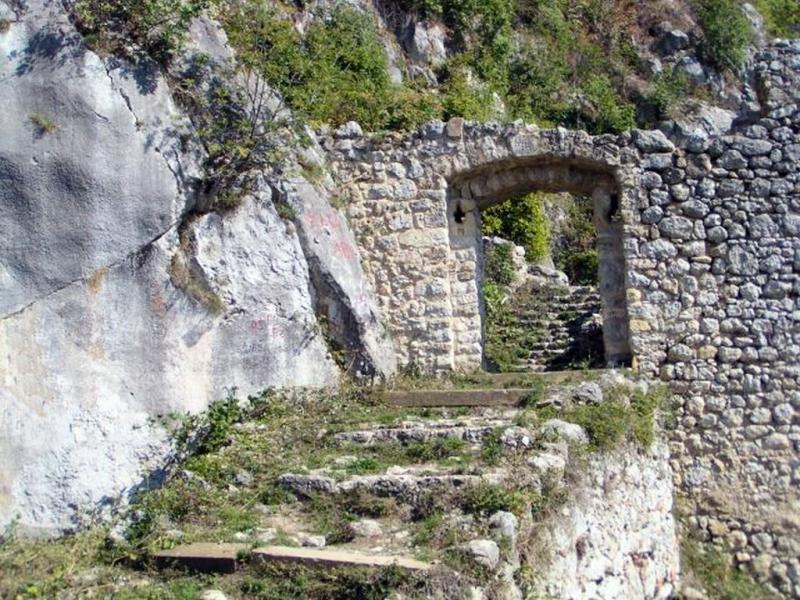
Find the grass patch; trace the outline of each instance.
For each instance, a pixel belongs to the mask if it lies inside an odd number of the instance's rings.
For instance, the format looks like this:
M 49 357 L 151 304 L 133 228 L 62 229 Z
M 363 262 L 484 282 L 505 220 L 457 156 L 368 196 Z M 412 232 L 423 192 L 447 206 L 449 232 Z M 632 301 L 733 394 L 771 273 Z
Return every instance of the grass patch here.
M 800 4 L 795 0 L 755 0 L 754 4 L 760 13 L 764 17 L 766 30 L 772 36 L 783 38 L 797 38 L 800 34 Z
M 510 489 L 504 486 L 489 484 L 481 484 L 471 488 L 466 492 L 461 506 L 465 512 L 487 516 L 499 511 L 505 511 L 520 514 L 531 499 L 531 494 L 525 491 Z
M 752 579 L 749 574 L 734 566 L 729 555 L 712 546 L 702 544 L 692 539 L 685 539 L 681 544 L 682 563 L 685 581 L 689 583 L 698 583 L 706 592 L 710 600 L 777 600 L 779 596 L 774 594 Z
M 398 567 L 389 567 L 385 569 L 315 568 L 293 565 L 284 565 L 264 562 L 255 567 L 255 575 L 246 578 L 239 586 L 239 591 L 244 597 L 265 600 L 365 600 L 383 600 L 396 590 L 401 590 L 411 593 L 422 585 L 414 576 Z
M 536 418 L 539 422 L 552 418 L 556 418 L 579 425 L 586 431 L 589 438 L 589 450 L 594 451 L 611 451 L 626 442 L 635 442 L 640 449 L 646 450 L 655 442 L 657 419 L 660 409 L 667 406 L 671 397 L 666 388 L 662 386 L 653 386 L 646 392 L 627 385 L 621 385 L 605 390 L 605 401 L 597 404 L 587 404 L 571 405 L 560 411 L 550 406 L 535 410 Z
M 58 130 L 57 124 L 50 118 L 40 113 L 30 113 L 29 118 L 30 122 L 34 125 L 38 133 L 42 135 L 54 133 Z
M 739 0 L 697 0 L 696 5 L 698 15 L 703 32 L 703 40 L 701 48 L 705 57 L 720 68 L 736 71 L 743 65 L 753 34 L 748 20 L 744 13 Z

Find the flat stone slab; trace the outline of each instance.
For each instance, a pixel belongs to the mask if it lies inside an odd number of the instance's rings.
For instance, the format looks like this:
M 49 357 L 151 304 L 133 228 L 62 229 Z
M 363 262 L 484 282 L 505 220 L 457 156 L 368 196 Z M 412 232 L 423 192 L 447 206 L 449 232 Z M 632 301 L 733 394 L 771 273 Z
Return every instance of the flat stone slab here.
M 385 392 L 384 397 L 388 404 L 396 406 L 413 407 L 484 407 L 507 406 L 518 406 L 532 393 L 531 389 L 518 389 L 511 389 L 451 390 L 418 390 Z
M 235 573 L 237 566 L 237 557 L 240 552 L 248 548 L 248 544 L 226 543 L 194 543 L 185 545 L 181 545 L 171 549 L 158 552 L 154 554 L 157 568 L 162 569 L 173 567 L 179 567 L 195 571 L 210 573 Z
M 255 549 L 252 554 L 254 559 L 269 561 L 296 562 L 313 565 L 326 566 L 382 568 L 393 566 L 412 571 L 424 571 L 431 568 L 430 564 L 406 557 L 394 556 L 369 555 L 341 550 L 300 548 L 279 546 L 268 546 Z

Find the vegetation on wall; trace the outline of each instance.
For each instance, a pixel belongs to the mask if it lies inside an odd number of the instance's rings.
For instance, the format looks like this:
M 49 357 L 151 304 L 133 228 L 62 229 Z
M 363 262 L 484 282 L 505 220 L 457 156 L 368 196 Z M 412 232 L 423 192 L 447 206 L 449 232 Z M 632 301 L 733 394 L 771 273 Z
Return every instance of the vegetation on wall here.
M 140 50 L 160 62 L 166 62 L 183 47 L 190 21 L 212 4 L 213 0 L 79 0 L 75 3 L 74 14 L 78 23 L 91 45 L 99 50 L 128 56 L 133 50 Z
M 723 550 L 709 544 L 700 542 L 690 534 L 685 535 L 681 545 L 682 566 L 684 570 L 683 579 L 687 586 L 698 587 L 705 591 L 709 600 L 777 600 L 779 596 L 767 590 L 763 585 L 756 582 L 749 574 L 732 564 L 729 549 Z
M 735 70 L 742 66 L 746 57 L 748 46 L 752 38 L 752 32 L 750 24 L 743 10 L 739 0 L 699 0 L 697 4 L 697 10 L 704 36 L 701 48 L 707 59 L 723 69 Z
M 298 118 L 312 122 L 338 125 L 351 120 L 358 121 L 366 130 L 407 129 L 438 116 L 440 109 L 430 92 L 416 90 L 408 86 L 392 83 L 389 76 L 387 58 L 372 17 L 346 5 L 339 5 L 324 18 L 314 20 L 302 37 L 276 4 L 242 3 L 221 15 L 225 28 L 241 62 L 249 69 L 260 74 L 281 93 Z
M 800 34 L 800 4 L 795 0 L 755 0 L 754 4 L 765 20 L 765 26 L 767 30 L 771 35 L 784 38 L 797 38 Z

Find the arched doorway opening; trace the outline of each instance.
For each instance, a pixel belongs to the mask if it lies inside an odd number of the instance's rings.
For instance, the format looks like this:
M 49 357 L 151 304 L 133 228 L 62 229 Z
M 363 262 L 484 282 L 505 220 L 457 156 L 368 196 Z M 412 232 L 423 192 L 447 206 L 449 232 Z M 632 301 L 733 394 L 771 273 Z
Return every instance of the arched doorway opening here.
M 521 163 L 492 163 L 453 178 L 449 187 L 448 207 L 451 256 L 451 283 L 454 301 L 453 312 L 460 324 L 455 327 L 455 361 L 476 351 L 475 327 L 479 328 L 481 364 L 491 370 L 517 371 L 629 365 L 632 361 L 626 299 L 622 212 L 619 187 L 613 174 L 601 165 L 564 161 L 541 161 Z M 520 265 L 520 249 L 502 239 L 486 237 L 485 219 L 496 218 L 496 207 L 527 210 L 533 192 L 566 194 L 589 219 L 595 235 L 596 286 L 567 278 L 550 264 L 523 257 Z M 478 315 L 468 315 L 470 302 L 459 299 L 476 293 Z M 469 277 L 474 278 L 474 285 L 465 285 Z

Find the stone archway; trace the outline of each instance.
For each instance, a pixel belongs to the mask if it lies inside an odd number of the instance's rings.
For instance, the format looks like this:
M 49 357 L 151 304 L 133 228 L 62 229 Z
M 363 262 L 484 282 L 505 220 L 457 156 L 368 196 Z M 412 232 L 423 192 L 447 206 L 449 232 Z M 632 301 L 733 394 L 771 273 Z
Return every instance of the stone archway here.
M 565 160 L 534 160 L 495 161 L 466 172 L 459 173 L 448 182 L 448 223 L 451 257 L 450 286 L 457 291 L 464 291 L 463 281 L 475 281 L 477 285 L 467 288 L 475 292 L 474 298 L 465 299 L 462 294 L 453 294 L 453 306 L 455 342 L 454 357 L 459 365 L 472 368 L 483 362 L 483 347 L 476 346 L 474 332 L 476 324 L 482 325 L 485 318 L 481 291 L 483 280 L 483 260 L 480 212 L 501 201 L 535 191 L 572 193 L 590 197 L 594 206 L 594 221 L 597 229 L 599 291 L 602 303 L 603 337 L 606 363 L 610 365 L 627 364 L 632 359 L 628 322 L 623 244 L 623 225 L 620 207 L 620 189 L 612 171 L 597 164 Z
M 610 221 L 603 237 L 604 255 L 615 268 L 603 269 L 611 282 L 606 287 L 608 321 L 616 315 L 625 326 L 609 331 L 608 355 L 622 359 L 632 354 L 650 357 L 661 342 L 660 333 L 648 323 L 644 336 L 637 328 L 649 309 L 631 291 L 637 257 L 629 251 L 644 234 L 639 213 L 641 154 L 625 140 L 613 136 L 591 136 L 581 131 L 543 130 L 524 124 L 466 124 L 455 118 L 448 123 L 430 123 L 412 135 L 375 139 L 341 137 L 326 142 L 339 186 L 337 196 L 346 199 L 347 215 L 357 238 L 359 253 L 392 337 L 400 365 L 416 364 L 426 372 L 481 369 L 483 352 L 479 255 L 474 249 L 474 233 L 459 241 L 455 225 L 478 228 L 469 215 L 480 203 L 497 201 L 500 197 L 534 190 L 597 194 L 597 203 L 617 207 L 619 220 Z M 457 199 L 463 200 L 462 211 L 456 224 Z M 645 368 L 655 369 L 655 361 L 649 361 Z

